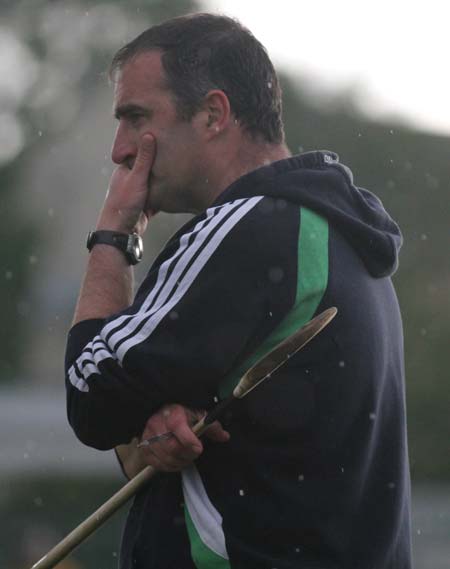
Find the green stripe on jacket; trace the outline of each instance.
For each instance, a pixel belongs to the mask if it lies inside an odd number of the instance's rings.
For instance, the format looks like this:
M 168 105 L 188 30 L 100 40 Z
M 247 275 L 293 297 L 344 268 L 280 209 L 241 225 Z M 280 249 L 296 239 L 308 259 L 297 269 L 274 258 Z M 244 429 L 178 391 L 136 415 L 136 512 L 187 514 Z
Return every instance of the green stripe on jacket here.
M 313 317 L 322 299 L 328 284 L 328 224 L 326 220 L 306 208 L 300 208 L 300 229 L 298 239 L 298 263 L 296 296 L 294 306 L 277 328 L 270 334 L 257 350 L 225 379 L 219 391 L 221 398 L 228 397 L 243 374 L 261 358 L 287 337 Z M 192 521 L 186 507 L 185 514 L 191 548 L 192 557 L 197 569 L 231 569 L 230 561 L 219 556 L 206 546 Z

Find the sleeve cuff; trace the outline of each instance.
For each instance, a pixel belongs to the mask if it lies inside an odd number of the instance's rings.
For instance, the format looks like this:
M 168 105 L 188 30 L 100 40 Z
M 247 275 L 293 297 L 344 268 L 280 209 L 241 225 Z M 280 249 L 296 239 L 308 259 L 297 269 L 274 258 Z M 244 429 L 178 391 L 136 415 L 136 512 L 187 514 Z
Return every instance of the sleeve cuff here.
M 93 339 L 100 331 L 104 324 L 104 319 L 90 319 L 88 320 L 84 320 L 74 325 L 69 332 L 67 341 L 65 359 L 65 367 L 67 371 L 69 368 L 80 354 L 89 341 Z

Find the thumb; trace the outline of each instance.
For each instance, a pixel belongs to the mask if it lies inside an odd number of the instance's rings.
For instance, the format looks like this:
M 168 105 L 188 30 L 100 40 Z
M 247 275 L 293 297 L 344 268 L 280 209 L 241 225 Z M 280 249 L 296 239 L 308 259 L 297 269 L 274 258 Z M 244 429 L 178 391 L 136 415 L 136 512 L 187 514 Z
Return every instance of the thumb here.
M 133 168 L 133 172 L 140 177 L 142 177 L 146 181 L 150 172 L 154 160 L 155 152 L 155 138 L 150 134 L 148 133 L 143 135 L 136 157 L 135 162 Z

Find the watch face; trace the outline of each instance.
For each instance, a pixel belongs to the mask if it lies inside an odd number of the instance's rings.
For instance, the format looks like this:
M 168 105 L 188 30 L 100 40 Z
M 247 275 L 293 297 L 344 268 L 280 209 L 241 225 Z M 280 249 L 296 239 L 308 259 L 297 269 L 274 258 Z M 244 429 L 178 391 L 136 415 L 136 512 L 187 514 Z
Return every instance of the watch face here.
M 142 238 L 137 234 L 133 234 L 129 236 L 129 246 L 127 247 L 127 251 L 129 255 L 132 264 L 136 264 L 142 260 L 143 252 L 143 245 Z
M 140 260 L 142 257 L 142 248 L 141 243 L 137 241 L 134 246 L 134 252 L 137 259 Z

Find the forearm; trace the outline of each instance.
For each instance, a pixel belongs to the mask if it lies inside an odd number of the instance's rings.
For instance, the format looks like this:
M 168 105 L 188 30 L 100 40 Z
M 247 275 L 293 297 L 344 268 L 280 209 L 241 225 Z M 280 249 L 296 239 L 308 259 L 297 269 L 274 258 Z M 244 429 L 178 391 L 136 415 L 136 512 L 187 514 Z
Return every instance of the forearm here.
M 148 190 L 148 179 L 153 161 L 155 148 L 153 137 L 148 134 L 143 136 L 133 168 L 129 169 L 126 163 L 119 165 L 113 173 L 107 195 L 98 219 L 96 230 L 108 230 L 126 234 L 135 232 L 142 236 L 145 231 L 149 218 L 153 213 L 147 208 Z M 83 320 L 95 318 L 105 318 L 126 308 L 131 304 L 134 284 L 133 271 L 123 253 L 110 245 L 97 244 L 92 249 L 73 320 L 73 325 Z
M 83 320 L 95 318 L 105 318 L 124 309 L 131 304 L 134 284 L 133 268 L 129 265 L 123 253 L 114 247 L 107 245 L 98 244 L 93 248 L 89 258 L 86 271 L 77 304 L 72 325 L 74 325 Z

